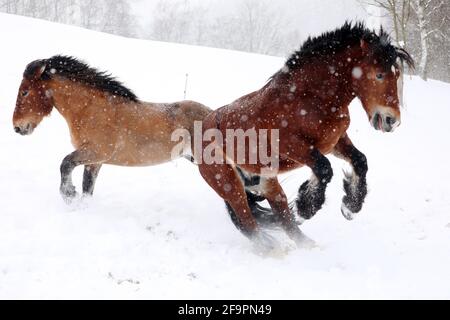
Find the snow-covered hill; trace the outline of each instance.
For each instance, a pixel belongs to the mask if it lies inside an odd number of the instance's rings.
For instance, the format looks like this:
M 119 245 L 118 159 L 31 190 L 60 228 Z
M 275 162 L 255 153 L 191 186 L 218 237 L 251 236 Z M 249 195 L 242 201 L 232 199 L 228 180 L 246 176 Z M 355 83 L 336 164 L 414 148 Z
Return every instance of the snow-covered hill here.
M 0 298 L 375 298 L 450 298 L 450 208 L 449 189 L 450 173 L 447 162 L 450 153 L 447 140 L 450 135 L 450 85 L 438 82 L 409 79 L 406 84 L 402 126 L 393 134 L 381 134 L 371 129 L 359 103 L 353 104 L 350 137 L 369 159 L 368 181 L 370 192 L 362 212 L 355 221 L 348 222 L 340 214 L 343 162 L 333 159 L 335 176 L 328 190 L 326 206 L 313 220 L 304 224 L 303 230 L 320 244 L 321 249 L 307 250 L 294 249 L 279 257 L 262 257 L 255 254 L 250 243 L 234 228 L 227 215 L 222 201 L 205 183 L 194 166 L 184 160 L 153 167 L 139 168 L 104 167 L 99 177 L 94 198 L 69 207 L 61 200 L 58 189 L 60 160 L 72 150 L 66 123 L 56 111 L 32 135 L 25 138 L 14 133 L 11 121 L 17 91 L 25 65 L 32 60 L 60 53 L 78 56 L 96 67 L 108 70 L 117 76 L 143 99 L 151 101 L 175 101 L 183 98 L 185 75 L 189 74 L 188 97 L 216 108 L 262 86 L 268 77 L 282 66 L 284 59 L 214 49 L 126 39 L 32 19 L 0 14 L 1 70 L 0 86 Z M 286 193 L 294 198 L 296 189 L 310 174 L 307 168 L 283 176 Z M 77 186 L 81 183 L 81 168 L 75 171 Z M 289 246 L 287 238 L 277 234 Z

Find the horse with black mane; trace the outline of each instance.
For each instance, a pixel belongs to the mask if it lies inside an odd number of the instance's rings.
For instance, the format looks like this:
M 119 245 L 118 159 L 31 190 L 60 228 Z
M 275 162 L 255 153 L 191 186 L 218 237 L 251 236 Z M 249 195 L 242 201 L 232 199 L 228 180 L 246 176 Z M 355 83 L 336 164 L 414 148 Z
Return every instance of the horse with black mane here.
M 13 118 L 14 131 L 23 135 L 30 135 L 45 116 L 49 115 L 54 106 L 65 119 L 70 129 L 72 143 L 76 150 L 64 158 L 61 165 L 61 180 L 60 191 L 64 199 L 69 201 L 77 195 L 72 180 L 72 172 L 78 165 L 84 165 L 84 171 L 82 187 L 84 195 L 92 195 L 96 179 L 102 164 L 108 164 L 126 166 L 142 166 L 155 165 L 173 160 L 172 150 L 178 144 L 170 138 L 175 129 L 184 129 L 193 134 L 195 121 L 201 121 L 211 110 L 202 104 L 192 101 L 184 101 L 173 103 L 149 103 L 140 101 L 135 94 L 110 75 L 99 71 L 72 57 L 56 55 L 48 59 L 33 61 L 26 67 L 19 90 Z M 183 149 L 188 150 L 192 146 L 186 145 Z
M 354 98 L 359 98 L 371 124 L 377 131 L 392 132 L 400 123 L 400 88 L 397 84 L 401 78 L 403 62 L 413 68 L 413 60 L 405 50 L 392 45 L 388 35 L 381 29 L 378 34 L 366 28 L 362 22 L 354 24 L 346 22 L 342 27 L 315 38 L 310 38 L 287 61 L 283 68 L 272 76 L 264 87 L 212 112 L 203 120 L 203 132 L 217 128 L 224 136 L 227 129 L 279 130 L 279 156 L 278 171 L 272 171 L 259 161 L 255 164 L 237 164 L 236 154 L 227 153 L 227 145 L 218 146 L 217 150 L 225 160 L 220 163 L 199 165 L 200 173 L 207 182 L 225 201 L 233 222 L 247 237 L 256 241 L 265 248 L 272 248 L 276 241 L 260 228 L 263 223 L 279 223 L 288 235 L 299 245 L 311 246 L 311 241 L 302 233 L 292 212 L 285 194 L 277 178 L 278 174 L 306 166 L 312 170 L 313 176 L 300 186 L 295 204 L 298 215 L 303 219 L 311 219 L 325 202 L 325 190 L 333 175 L 332 167 L 326 155 L 332 154 L 347 161 L 354 170 L 344 178 L 344 195 L 341 208 L 343 215 L 348 219 L 361 210 L 367 192 L 366 175 L 368 168 L 366 157 L 352 143 L 346 132 L 350 124 L 349 105 Z M 272 209 L 264 209 L 256 203 L 266 198 Z M 203 141 L 204 150 L 210 143 Z

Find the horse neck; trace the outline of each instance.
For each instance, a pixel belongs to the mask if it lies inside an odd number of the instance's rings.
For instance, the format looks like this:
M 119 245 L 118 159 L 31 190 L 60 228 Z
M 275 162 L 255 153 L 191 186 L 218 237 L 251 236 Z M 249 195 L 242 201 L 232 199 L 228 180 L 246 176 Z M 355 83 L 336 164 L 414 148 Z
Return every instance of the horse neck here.
M 335 104 L 335 107 L 339 107 L 348 106 L 355 97 L 352 86 L 352 71 L 360 58 L 358 48 L 349 48 L 328 57 L 314 60 L 308 63 L 296 70 L 293 77 L 296 88 L 301 88 L 310 93 L 315 93 L 316 96 L 330 103 Z
M 95 89 L 73 81 L 63 78 L 55 78 L 57 79 L 52 79 L 49 86 L 52 92 L 54 106 L 58 111 L 66 120 L 69 124 L 77 121 L 81 114 L 85 112 L 87 108 L 92 108 L 94 104 L 92 102 L 93 96 L 100 100 L 105 96 L 96 89 Z

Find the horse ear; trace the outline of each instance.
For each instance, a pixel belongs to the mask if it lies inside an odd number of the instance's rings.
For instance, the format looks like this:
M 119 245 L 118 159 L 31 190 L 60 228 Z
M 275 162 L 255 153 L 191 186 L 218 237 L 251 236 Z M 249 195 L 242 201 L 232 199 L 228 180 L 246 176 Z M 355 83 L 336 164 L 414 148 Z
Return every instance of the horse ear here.
M 40 79 L 43 74 L 44 73 L 46 68 L 46 64 L 43 64 L 43 65 L 37 68 L 36 69 L 35 73 L 34 75 L 36 79 Z
M 39 80 L 43 76 L 47 66 L 46 62 L 42 60 L 37 60 L 28 64 L 24 72 L 23 76 L 31 80 L 34 79 Z
M 364 53 L 366 53 L 368 50 L 368 43 L 363 39 L 361 39 L 360 42 L 360 46 Z

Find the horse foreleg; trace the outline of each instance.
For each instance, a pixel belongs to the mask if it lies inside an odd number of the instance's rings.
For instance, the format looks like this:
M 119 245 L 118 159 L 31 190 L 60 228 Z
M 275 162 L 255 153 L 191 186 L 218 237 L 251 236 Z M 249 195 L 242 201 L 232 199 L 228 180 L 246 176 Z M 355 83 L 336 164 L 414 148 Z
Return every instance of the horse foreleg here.
M 349 220 L 353 219 L 354 214 L 359 212 L 362 208 L 363 203 L 367 194 L 367 189 L 366 176 L 368 169 L 367 160 L 364 154 L 359 151 L 352 143 L 346 133 L 338 142 L 333 152 L 334 155 L 349 162 L 352 167 L 352 172 L 345 172 L 344 185 L 344 189 L 346 194 L 343 198 L 342 202 L 341 211 L 344 217 Z
M 298 196 L 296 200 L 296 204 L 299 216 L 305 220 L 313 217 L 322 207 L 325 201 L 325 193 L 327 185 L 331 180 L 333 175 L 333 171 L 329 160 L 317 149 L 313 149 L 306 157 L 303 157 L 302 162 L 304 163 L 312 169 L 313 175 L 310 179 L 301 185 L 298 192 Z
M 85 165 L 84 169 L 83 180 L 83 195 L 88 196 L 92 196 L 93 194 L 94 189 L 96 180 L 102 165 L 100 164 L 95 164 L 91 165 Z
M 86 149 L 81 149 L 73 152 L 65 157 L 62 162 L 60 167 L 61 177 L 60 192 L 63 198 L 66 202 L 70 202 L 74 198 L 76 197 L 77 193 L 72 181 L 72 173 L 75 168 L 80 165 L 84 165 L 97 163 L 102 161 L 93 152 Z

